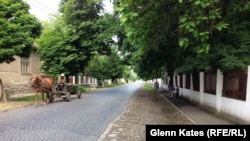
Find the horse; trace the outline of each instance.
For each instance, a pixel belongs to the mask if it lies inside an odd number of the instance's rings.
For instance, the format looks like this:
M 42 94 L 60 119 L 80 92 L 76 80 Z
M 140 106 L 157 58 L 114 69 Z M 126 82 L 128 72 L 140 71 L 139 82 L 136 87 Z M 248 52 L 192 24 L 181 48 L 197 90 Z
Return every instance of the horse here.
M 31 83 L 31 87 L 34 89 L 35 93 L 35 102 L 34 106 L 37 107 L 38 97 L 38 96 L 39 91 L 42 95 L 42 98 L 44 105 L 47 105 L 47 101 L 49 94 L 49 92 L 52 92 L 53 79 L 49 77 L 41 77 L 35 74 L 33 74 L 30 79 Z M 46 98 L 44 98 L 44 93 L 47 93 Z

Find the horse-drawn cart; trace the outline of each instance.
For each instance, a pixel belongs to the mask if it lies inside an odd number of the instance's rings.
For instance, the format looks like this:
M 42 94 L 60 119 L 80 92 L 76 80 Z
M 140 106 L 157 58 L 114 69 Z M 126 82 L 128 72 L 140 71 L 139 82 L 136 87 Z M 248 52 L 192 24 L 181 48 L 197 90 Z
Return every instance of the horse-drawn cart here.
M 53 79 L 49 77 L 45 77 L 41 78 L 40 76 L 36 75 L 32 75 L 30 79 L 31 81 L 31 87 L 34 89 L 35 93 L 35 108 L 37 105 L 38 99 L 38 95 L 39 91 L 42 95 L 42 98 L 45 106 L 47 104 L 47 100 L 49 100 L 49 102 L 53 102 L 54 100 L 54 98 L 61 97 L 67 101 L 71 101 L 71 95 L 77 95 L 78 98 L 81 98 L 81 92 L 78 87 L 77 85 L 61 83 L 55 84 L 53 84 Z M 46 97 L 45 98 L 44 93 L 46 93 Z
M 47 94 L 49 95 L 47 95 L 50 102 L 53 102 L 54 100 L 54 98 L 61 97 L 68 102 L 72 101 L 71 100 L 71 95 L 76 95 L 80 100 L 81 96 L 81 91 L 78 90 L 76 85 L 70 84 L 56 84 L 56 85 L 52 87 L 52 91 Z

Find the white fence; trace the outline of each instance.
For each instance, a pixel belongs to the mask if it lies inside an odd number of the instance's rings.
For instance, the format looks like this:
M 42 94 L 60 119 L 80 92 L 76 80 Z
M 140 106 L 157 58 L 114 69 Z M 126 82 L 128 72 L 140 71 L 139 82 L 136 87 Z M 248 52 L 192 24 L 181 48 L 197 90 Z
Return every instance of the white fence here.
M 250 66 L 248 66 L 247 75 L 246 100 L 241 100 L 225 97 L 222 95 L 223 83 L 223 75 L 220 70 L 217 70 L 216 85 L 216 94 L 209 94 L 204 92 L 204 72 L 200 72 L 199 74 L 200 86 L 200 90 L 198 91 L 194 91 L 193 88 L 192 78 L 191 76 L 190 89 L 186 89 L 185 87 L 181 88 L 180 89 L 180 96 L 187 99 L 192 102 L 196 103 L 205 108 L 207 108 L 219 115 L 224 116 L 230 117 L 231 119 L 232 120 L 237 121 L 241 123 L 250 123 L 250 82 L 250 74 Z M 167 89 L 167 83 L 162 83 L 162 88 Z M 180 76 L 177 75 L 177 83 L 180 87 L 180 80 L 179 82 Z M 182 76 L 183 81 L 182 82 L 184 87 L 185 85 L 185 75 Z M 169 76 L 165 79 L 169 80 Z M 162 80 L 162 82 L 165 82 L 167 80 Z M 174 85 L 176 80 L 174 78 Z

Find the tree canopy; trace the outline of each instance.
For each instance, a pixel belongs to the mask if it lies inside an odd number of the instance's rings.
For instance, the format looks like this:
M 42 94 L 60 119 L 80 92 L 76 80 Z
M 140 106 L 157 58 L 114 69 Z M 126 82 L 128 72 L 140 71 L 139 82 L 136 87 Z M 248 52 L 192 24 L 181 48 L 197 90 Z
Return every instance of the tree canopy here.
M 33 47 L 34 47 L 34 39 L 40 35 L 42 27 L 41 24 L 37 18 L 29 13 L 29 5 L 21 0 L 14 0 L 16 1 L 8 0 L 0 0 L 0 26 L 1 24 L 0 31 L 0 63 L 7 62 L 5 63 L 10 63 L 14 61 L 14 56 L 27 57 L 29 57 Z
M 249 49 L 250 21 L 248 17 L 250 4 L 249 0 L 233 0 L 229 1 L 219 0 L 211 0 L 207 1 L 201 0 L 192 0 L 188 1 L 180 0 L 161 0 L 157 1 L 149 0 L 142 0 L 138 1 L 128 0 L 114 0 L 115 10 L 115 14 L 102 14 L 102 8 L 101 1 L 89 0 L 62 0 L 61 7 L 62 16 L 45 30 L 39 41 L 41 47 L 39 51 L 44 62 L 43 69 L 50 73 L 65 73 L 69 75 L 75 75 L 81 73 L 85 73 L 85 68 L 93 57 L 96 62 L 100 58 L 94 56 L 111 54 L 111 47 L 119 50 L 119 55 L 121 56 L 123 64 L 131 65 L 132 69 L 136 71 L 141 78 L 150 79 L 161 77 L 163 71 L 167 71 L 168 75 L 172 76 L 176 73 L 187 73 L 195 71 L 202 71 L 220 69 L 224 72 L 237 68 L 243 68 L 250 64 L 249 53 Z M 114 42 L 114 36 L 117 42 Z
M 61 2 L 61 6 L 62 16 L 57 19 L 54 23 L 50 23 L 45 29 L 39 41 L 39 46 L 38 52 L 43 62 L 42 66 L 45 73 L 52 74 L 57 74 L 64 73 L 67 75 L 75 75 L 82 74 L 85 72 L 84 70 L 88 63 L 93 57 L 96 53 L 103 54 L 107 54 L 110 52 L 109 45 L 109 39 L 107 38 L 105 39 L 100 37 L 100 35 L 106 27 L 101 24 L 100 20 L 101 16 L 100 12 L 102 11 L 101 1 L 81 0 L 66 0 Z
M 182 0 L 161 0 L 157 1 L 149 0 L 136 1 L 130 0 L 115 0 L 115 10 L 119 13 L 121 26 L 124 26 L 125 35 L 128 40 L 128 44 L 132 45 L 134 49 L 132 55 L 137 67 L 137 72 L 148 77 L 155 77 L 153 71 L 164 68 L 171 77 L 175 73 L 186 73 L 194 71 L 201 71 L 215 69 L 220 69 L 224 72 L 237 68 L 243 68 L 250 64 L 249 55 L 250 52 L 249 47 L 250 34 L 249 25 L 249 18 L 245 15 L 249 15 L 250 5 L 249 0 L 233 0 L 229 1 L 219 0 L 211 0 L 207 1 L 201 0 L 192 0 L 188 1 Z
M 123 77 L 123 75 L 125 67 L 122 63 L 121 58 L 116 54 L 118 53 L 113 52 L 112 55 L 108 56 L 104 55 L 98 55 L 93 58 L 90 62 L 89 64 L 86 68 L 86 74 L 94 77 L 98 79 L 98 80 L 111 79 L 113 83 L 114 79 L 115 80 Z

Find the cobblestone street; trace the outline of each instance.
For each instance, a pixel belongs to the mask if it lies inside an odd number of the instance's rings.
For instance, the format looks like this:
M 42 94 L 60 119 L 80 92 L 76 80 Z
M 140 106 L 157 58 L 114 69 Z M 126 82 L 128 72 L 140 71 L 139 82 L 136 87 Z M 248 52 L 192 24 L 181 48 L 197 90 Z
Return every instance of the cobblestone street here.
M 19 103 L 10 101 L 0 105 L 1 107 L 5 109 L 0 115 L 0 140 L 27 141 L 72 141 L 70 140 L 79 141 L 97 141 L 99 138 L 106 129 L 110 123 L 114 121 L 124 110 L 133 96 L 142 85 L 141 83 L 134 83 L 113 88 L 103 89 L 96 91 L 95 90 L 88 93 L 83 94 L 80 100 L 76 96 L 72 96 L 71 102 L 67 102 L 61 98 L 56 98 L 55 101 L 44 106 L 41 100 L 36 108 L 33 105 L 34 102 L 30 103 Z
M 145 136 L 146 137 L 145 133 L 146 125 L 159 124 L 169 125 L 174 124 L 193 124 L 193 123 L 161 96 L 155 92 L 151 92 L 144 88 L 140 88 L 136 94 L 129 103 L 125 111 L 108 127 L 99 140 L 102 141 L 146 141 Z

